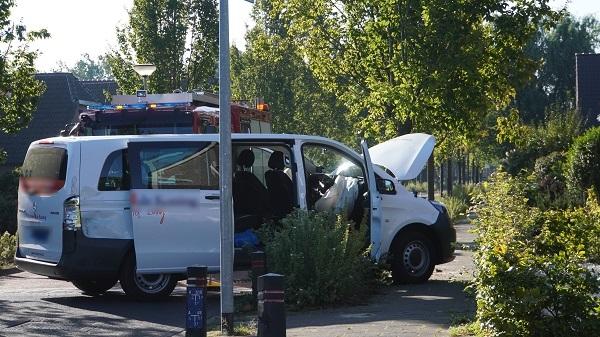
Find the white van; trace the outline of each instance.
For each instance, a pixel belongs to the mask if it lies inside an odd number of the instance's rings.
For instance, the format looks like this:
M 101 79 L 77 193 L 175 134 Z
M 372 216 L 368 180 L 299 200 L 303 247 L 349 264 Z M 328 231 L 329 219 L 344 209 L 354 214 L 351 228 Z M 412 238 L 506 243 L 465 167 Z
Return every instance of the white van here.
M 53 278 L 68 280 L 88 294 L 100 294 L 111 288 L 118 281 L 129 296 L 151 298 L 169 295 L 189 265 L 207 265 L 210 271 L 219 272 L 219 195 L 218 134 L 213 134 L 181 135 L 60 137 L 41 140 L 31 143 L 23 164 L 18 197 L 18 247 L 14 261 L 20 269 Z M 434 137 L 424 134 L 412 134 L 396 138 L 369 149 L 363 141 L 361 155 L 341 143 L 323 137 L 277 134 L 233 134 L 233 159 L 235 166 L 233 184 L 235 232 L 259 227 L 265 220 L 281 218 L 295 208 L 342 212 L 357 222 L 368 216 L 373 257 L 378 260 L 385 258 L 391 262 L 394 279 L 400 282 L 423 282 L 429 278 L 435 265 L 452 261 L 456 236 L 445 209 L 441 204 L 418 198 L 403 188 L 401 181 L 415 178 L 423 168 L 434 147 Z M 236 265 L 243 261 L 236 248 Z

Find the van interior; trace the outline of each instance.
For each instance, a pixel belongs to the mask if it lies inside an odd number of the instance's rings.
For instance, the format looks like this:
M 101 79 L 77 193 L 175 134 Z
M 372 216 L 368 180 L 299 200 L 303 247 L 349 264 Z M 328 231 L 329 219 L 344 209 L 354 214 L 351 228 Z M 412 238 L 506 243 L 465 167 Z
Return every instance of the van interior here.
M 234 144 L 233 149 L 234 166 L 233 189 L 235 233 L 240 233 L 250 229 L 257 229 L 266 222 L 279 220 L 288 214 L 299 205 L 296 192 L 298 188 L 294 172 L 296 167 L 291 149 L 287 145 L 259 144 Z M 305 144 L 302 149 L 307 187 L 307 205 L 309 210 L 330 211 L 343 215 L 358 225 L 363 221 L 369 202 L 368 191 L 362 166 L 335 149 L 319 144 Z

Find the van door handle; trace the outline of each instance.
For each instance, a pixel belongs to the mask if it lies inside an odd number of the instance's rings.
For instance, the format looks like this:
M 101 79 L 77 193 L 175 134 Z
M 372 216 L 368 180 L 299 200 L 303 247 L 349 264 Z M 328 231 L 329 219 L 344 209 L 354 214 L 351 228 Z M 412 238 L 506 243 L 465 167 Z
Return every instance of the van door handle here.
M 219 200 L 220 198 L 220 196 L 218 195 L 209 195 L 205 196 L 205 199 L 210 200 Z

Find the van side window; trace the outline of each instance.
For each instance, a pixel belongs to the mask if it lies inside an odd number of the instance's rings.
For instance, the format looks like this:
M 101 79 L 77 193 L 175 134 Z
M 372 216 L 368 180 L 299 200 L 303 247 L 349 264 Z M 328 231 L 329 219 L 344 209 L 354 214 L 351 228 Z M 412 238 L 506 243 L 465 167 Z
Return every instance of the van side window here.
M 130 189 L 129 169 L 127 161 L 127 155 L 126 150 L 119 150 L 111 153 L 107 158 L 103 166 L 98 184 L 98 191 L 124 191 Z
M 155 144 L 143 146 L 137 153 L 140 167 L 136 167 L 136 176 L 134 185 L 136 189 L 202 189 L 215 190 L 219 188 L 218 162 L 218 143 L 202 143 L 193 145 L 175 144 L 171 146 L 163 144 Z

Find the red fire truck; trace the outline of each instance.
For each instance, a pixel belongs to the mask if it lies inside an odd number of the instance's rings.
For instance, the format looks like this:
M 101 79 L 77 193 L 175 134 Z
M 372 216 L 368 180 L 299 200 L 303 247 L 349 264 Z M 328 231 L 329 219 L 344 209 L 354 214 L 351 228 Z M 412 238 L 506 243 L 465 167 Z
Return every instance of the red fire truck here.
M 141 95 L 114 95 L 111 104 L 105 105 L 90 105 L 80 113 L 78 123 L 67 126 L 65 130 L 61 131 L 61 135 L 67 136 L 71 135 L 75 136 L 139 134 L 178 134 L 201 133 L 218 133 L 219 119 L 218 96 L 211 93 L 195 92 L 193 93 L 155 94 Z M 268 105 L 264 103 L 250 104 L 246 102 L 233 102 L 231 106 L 231 114 L 232 132 L 239 133 L 271 133 L 271 115 Z

